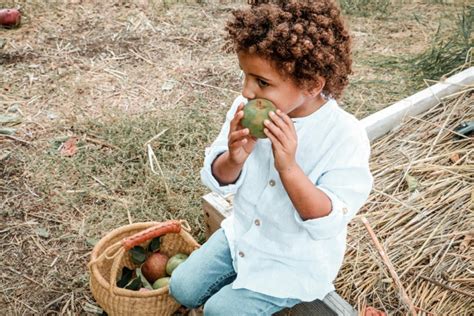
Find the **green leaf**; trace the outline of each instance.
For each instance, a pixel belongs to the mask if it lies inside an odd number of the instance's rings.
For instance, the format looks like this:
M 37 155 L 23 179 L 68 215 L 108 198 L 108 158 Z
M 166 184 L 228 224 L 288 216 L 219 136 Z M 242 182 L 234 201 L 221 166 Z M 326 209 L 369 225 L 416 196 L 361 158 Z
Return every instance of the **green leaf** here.
M 405 178 L 405 180 L 408 186 L 408 188 L 410 192 L 414 192 L 418 187 L 418 182 L 416 178 L 408 174 L 407 174 Z
M 125 286 L 125 289 L 127 289 L 135 291 L 139 290 L 142 286 L 142 282 L 140 277 L 138 276 L 135 278 L 129 283 Z
M 148 251 L 152 252 L 156 252 L 159 251 L 160 247 L 161 241 L 160 237 L 156 237 L 149 243 L 148 250 Z
M 139 265 L 143 263 L 144 263 L 147 258 L 147 254 L 145 249 L 142 247 L 140 246 L 136 246 L 129 250 L 130 257 L 132 262 Z
M 90 237 L 88 237 L 87 239 L 86 237 L 86 242 L 89 246 L 94 247 L 99 241 L 98 239 Z
M 40 237 L 47 238 L 49 237 L 49 233 L 46 229 L 42 227 L 39 227 L 35 229 L 35 231 Z
M 122 272 L 121 278 L 116 283 L 118 287 L 123 288 L 130 282 L 133 276 L 133 270 L 126 268 L 128 267 L 123 267 Z
M 11 135 L 15 134 L 16 130 L 17 129 L 12 128 L 4 127 L 2 128 L 0 128 L 0 134 L 5 135 Z
M 144 287 L 149 289 L 152 290 L 153 290 L 153 288 L 152 286 L 143 274 L 141 270 L 141 268 L 137 268 L 136 271 L 136 275 L 139 276 Z
M 22 120 L 20 116 L 12 114 L 1 114 L 0 117 L 0 124 L 18 124 L 22 122 Z

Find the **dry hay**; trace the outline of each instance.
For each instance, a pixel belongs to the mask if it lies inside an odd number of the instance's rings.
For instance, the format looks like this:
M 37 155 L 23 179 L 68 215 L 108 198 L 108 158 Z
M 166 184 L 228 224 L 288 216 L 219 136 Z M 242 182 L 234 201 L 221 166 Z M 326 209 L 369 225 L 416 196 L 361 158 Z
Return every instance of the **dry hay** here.
M 5 45 L 0 50 L 0 114 L 13 114 L 21 117 L 21 123 L 13 126 L 15 134 L 0 137 L 0 315 L 79 314 L 100 312 L 90 293 L 86 266 L 93 244 L 110 229 L 132 222 L 185 217 L 192 225 L 194 237 L 201 241 L 205 229 L 199 197 L 208 192 L 197 176 L 202 163 L 204 148 L 216 135 L 226 110 L 240 88 L 239 68 L 234 56 L 221 53 L 223 24 L 237 3 L 229 1 L 201 3 L 152 0 L 128 1 L 62 1 L 18 0 L 9 2 L 11 6 L 21 4 L 24 17 L 21 28 L 11 30 L 0 29 L 0 39 Z M 355 40 L 355 75 L 343 101 L 348 110 L 362 117 L 409 94 L 406 69 L 386 70 L 386 57 L 412 55 L 423 50 L 439 22 L 452 17 L 460 9 L 453 7 L 418 5 L 405 7 L 389 19 L 382 21 L 362 17 L 350 18 Z M 79 138 L 77 155 L 63 158 L 58 150 L 71 135 Z M 152 174 L 145 147 L 150 139 L 163 173 Z M 419 21 L 409 17 L 417 11 Z
M 474 120 L 474 95 L 471 87 L 463 92 L 447 98 L 429 111 L 419 116 L 406 118 L 399 128 L 376 141 L 372 146 L 371 169 L 375 179 L 374 188 L 367 204 L 350 226 L 348 248 L 343 267 L 337 280 L 338 293 L 361 308 L 366 304 L 384 310 L 391 315 L 407 315 L 409 310 L 394 279 L 385 265 L 365 227 L 360 221 L 361 217 L 367 218 L 391 263 L 410 299 L 419 312 L 432 313 L 438 315 L 467 315 L 474 310 L 474 249 L 469 242 L 474 236 L 474 144 L 472 136 L 456 139 L 454 130 L 461 122 Z
M 186 218 L 193 227 L 193 237 L 204 236 L 200 198 L 206 192 L 197 175 L 201 166 L 204 148 L 212 139 L 211 126 L 215 134 L 223 116 L 208 114 L 225 110 L 236 93 L 231 90 L 239 86 L 239 72 L 230 55 L 223 56 L 220 48 L 222 44 L 219 30 L 230 9 L 227 5 L 203 7 L 197 4 L 177 5 L 165 11 L 160 1 L 147 1 L 141 6 L 126 1 L 104 2 L 85 1 L 81 4 L 69 4 L 64 2 L 24 1 L 22 6 L 25 18 L 21 29 L 0 30 L 0 38 L 8 36 L 6 45 L 0 52 L 0 114 L 18 116 L 21 122 L 13 126 L 15 135 L 0 135 L 0 314 L 13 315 L 71 314 L 100 313 L 89 290 L 87 264 L 93 246 L 101 236 L 112 229 L 130 222 Z M 150 142 L 163 169 L 169 190 L 162 186 L 163 178 L 151 173 L 145 145 Z M 79 138 L 77 154 L 63 158 L 57 145 L 63 146 L 66 139 L 73 135 Z

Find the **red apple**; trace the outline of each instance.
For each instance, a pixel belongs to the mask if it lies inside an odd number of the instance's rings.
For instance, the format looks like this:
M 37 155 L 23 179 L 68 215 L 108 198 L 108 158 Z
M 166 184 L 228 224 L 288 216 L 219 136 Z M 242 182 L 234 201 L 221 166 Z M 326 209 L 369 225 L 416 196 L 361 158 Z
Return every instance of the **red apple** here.
M 158 252 L 156 252 L 149 256 L 146 261 L 142 264 L 141 270 L 143 274 L 148 281 L 153 284 L 156 280 L 165 276 L 166 276 L 166 265 L 169 257 Z
M 21 12 L 16 9 L 0 9 L 0 24 L 1 26 L 12 27 L 18 27 L 21 21 Z

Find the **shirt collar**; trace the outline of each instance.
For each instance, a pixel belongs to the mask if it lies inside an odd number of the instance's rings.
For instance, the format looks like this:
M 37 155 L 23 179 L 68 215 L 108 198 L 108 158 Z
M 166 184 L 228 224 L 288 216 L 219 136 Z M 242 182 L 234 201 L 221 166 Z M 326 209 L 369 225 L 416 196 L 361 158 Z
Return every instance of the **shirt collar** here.
M 311 120 L 326 116 L 336 104 L 335 100 L 331 98 L 332 99 L 328 99 L 326 103 L 325 103 L 318 109 L 314 112 L 306 116 L 302 117 L 291 118 L 294 124 L 295 123 L 299 123 L 304 122 L 308 120 Z

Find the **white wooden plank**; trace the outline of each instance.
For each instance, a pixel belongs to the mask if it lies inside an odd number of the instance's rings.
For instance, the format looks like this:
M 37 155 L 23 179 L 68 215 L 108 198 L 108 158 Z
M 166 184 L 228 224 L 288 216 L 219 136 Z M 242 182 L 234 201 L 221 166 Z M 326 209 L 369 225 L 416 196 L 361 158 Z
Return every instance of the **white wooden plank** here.
M 326 305 L 327 306 L 339 316 L 355 316 L 357 315 L 357 311 L 346 301 L 336 292 L 334 291 L 326 295 L 326 296 L 323 301 Z
M 208 203 L 208 204 L 213 206 L 217 211 L 225 217 L 231 216 L 230 215 L 232 211 L 232 206 L 227 199 L 217 193 L 213 192 L 210 192 L 210 193 L 203 196 L 203 202 Z
M 202 197 L 203 207 L 205 220 L 207 229 L 206 230 L 206 235 L 208 239 L 220 226 L 220 223 L 227 217 L 231 215 L 232 209 L 232 203 L 220 195 L 214 192 L 212 192 Z
M 474 66 L 463 71 L 446 79 L 445 81 L 438 83 L 400 101 L 388 107 L 366 117 L 360 121 L 366 129 L 369 139 L 372 141 L 382 136 L 400 124 L 406 116 L 414 116 L 426 111 L 432 107 L 440 103 L 441 99 L 454 93 L 470 87 L 474 88 Z

